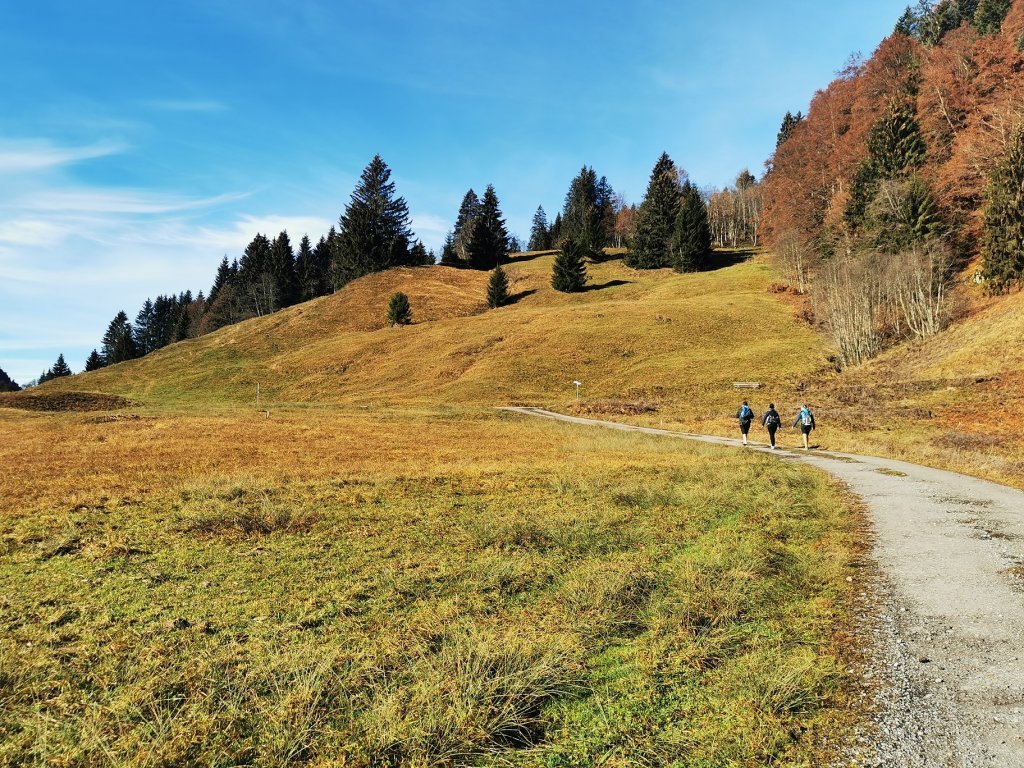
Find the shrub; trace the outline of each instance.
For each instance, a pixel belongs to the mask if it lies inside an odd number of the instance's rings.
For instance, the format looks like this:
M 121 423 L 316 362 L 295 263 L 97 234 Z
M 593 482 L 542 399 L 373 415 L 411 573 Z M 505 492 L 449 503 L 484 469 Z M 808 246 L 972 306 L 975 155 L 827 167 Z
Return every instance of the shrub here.
M 408 296 L 402 292 L 396 292 L 391 296 L 388 307 L 387 314 L 387 323 L 390 326 L 403 325 L 409 325 L 412 321 L 412 314 Z

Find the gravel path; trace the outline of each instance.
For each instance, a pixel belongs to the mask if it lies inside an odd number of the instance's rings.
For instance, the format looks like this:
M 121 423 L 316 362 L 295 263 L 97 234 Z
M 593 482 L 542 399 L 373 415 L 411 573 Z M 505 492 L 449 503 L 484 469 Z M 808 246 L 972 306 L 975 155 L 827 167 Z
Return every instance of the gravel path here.
M 875 533 L 874 556 L 886 580 L 867 600 L 876 609 L 863 619 L 865 632 L 873 636 L 873 658 L 865 675 L 879 679 L 874 730 L 860 738 L 852 764 L 870 766 L 1024 768 L 1024 492 L 950 472 L 882 458 L 801 450 L 771 451 L 759 444 L 750 449 L 769 452 L 783 460 L 798 460 L 831 473 L 865 501 Z M 536 408 L 508 408 L 517 413 L 587 425 L 697 440 L 726 446 L 740 446 L 739 440 L 688 434 L 562 415 Z M 783 432 L 782 439 L 797 443 L 796 433 Z

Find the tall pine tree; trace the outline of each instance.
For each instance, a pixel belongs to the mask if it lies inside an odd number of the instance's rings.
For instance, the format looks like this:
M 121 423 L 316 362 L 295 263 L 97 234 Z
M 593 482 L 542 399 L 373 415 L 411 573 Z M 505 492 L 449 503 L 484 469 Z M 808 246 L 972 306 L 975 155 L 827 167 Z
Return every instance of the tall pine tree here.
M 232 270 L 226 254 L 224 256 L 218 267 L 213 284 L 207 298 L 207 303 L 212 304 L 216 299 L 219 292 L 232 276 Z
M 643 202 L 638 209 L 633 240 L 623 262 L 628 266 L 640 269 L 649 269 L 665 267 L 671 264 L 670 247 L 679 213 L 682 190 L 677 168 L 667 153 L 663 153 L 654 167 Z
M 126 313 L 122 310 L 118 312 L 114 319 L 110 322 L 102 340 L 101 354 L 106 365 L 111 365 L 135 358 L 137 353 L 131 324 Z
M 695 185 L 688 181 L 683 186 L 681 206 L 676 221 L 671 244 L 671 257 L 672 267 L 678 272 L 694 272 L 705 266 L 711 247 L 712 240 L 708 212 L 704 201 Z
M 533 217 L 529 242 L 528 247 L 530 251 L 544 251 L 551 248 L 550 231 L 543 205 L 538 207 Z
M 269 269 L 274 284 L 277 302 L 272 311 L 282 308 L 291 306 L 301 300 L 301 293 L 296 272 L 295 257 L 287 231 L 281 231 L 271 245 Z
M 984 274 L 992 292 L 1003 292 L 1012 286 L 1024 283 L 1024 126 L 1014 133 L 1005 156 L 992 171 L 987 190 L 987 198 L 984 214 L 983 244 Z
M 380 156 L 376 155 L 364 170 L 347 206 L 340 219 L 337 247 L 334 254 L 334 270 L 336 287 L 369 273 L 410 263 L 409 249 L 412 236 L 408 206 L 404 198 L 396 196 L 395 184 L 390 181 L 391 171 Z
M 102 358 L 96 349 L 93 349 L 86 360 L 84 370 L 87 372 L 98 370 L 104 367 L 105 364 Z
M 278 306 L 277 286 L 272 271 L 271 241 L 264 234 L 257 234 L 246 248 L 238 266 L 237 278 L 233 281 L 236 295 L 244 308 L 245 316 L 261 316 L 274 312 Z
M 66 362 L 63 354 L 60 353 L 53 367 L 48 372 L 50 379 L 64 377 L 72 375 L 72 371 Z
M 469 241 L 468 257 L 471 266 L 476 269 L 492 270 L 506 258 L 509 238 L 496 194 L 492 185 L 488 185 L 481 201 L 479 214 L 472 224 L 472 234 Z

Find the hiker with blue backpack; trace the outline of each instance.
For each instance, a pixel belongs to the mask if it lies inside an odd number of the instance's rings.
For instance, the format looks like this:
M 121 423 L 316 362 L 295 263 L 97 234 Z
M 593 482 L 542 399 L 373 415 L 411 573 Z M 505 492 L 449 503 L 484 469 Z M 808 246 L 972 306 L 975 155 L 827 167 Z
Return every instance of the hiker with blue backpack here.
M 771 403 L 763 418 L 762 423 L 767 430 L 769 435 L 771 449 L 774 450 L 777 448 L 776 443 L 776 433 L 781 425 L 781 416 L 775 408 L 774 403 Z
M 748 402 L 744 401 L 737 413 L 737 417 L 741 431 L 743 444 L 744 446 L 748 445 L 748 434 L 750 427 L 755 415 Z
M 804 404 L 797 416 L 794 422 L 793 427 L 800 425 L 803 438 L 803 446 L 805 450 L 809 450 L 809 434 L 816 426 L 814 416 L 808 405 Z

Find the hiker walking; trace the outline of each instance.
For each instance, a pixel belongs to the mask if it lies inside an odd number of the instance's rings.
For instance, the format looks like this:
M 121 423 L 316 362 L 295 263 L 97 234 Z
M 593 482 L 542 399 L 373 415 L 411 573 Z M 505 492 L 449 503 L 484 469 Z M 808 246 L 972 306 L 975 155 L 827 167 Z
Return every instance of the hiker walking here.
M 781 424 L 781 416 L 775 408 L 774 403 L 771 403 L 762 420 L 763 426 L 767 429 L 770 440 L 770 445 L 772 450 L 776 450 L 776 433 Z
M 750 427 L 755 415 L 748 402 L 745 400 L 737 413 L 737 417 L 741 431 L 743 444 L 744 446 L 748 445 L 748 434 Z
M 803 446 L 805 450 L 809 450 L 809 434 L 816 427 L 814 416 L 808 405 L 804 404 L 797 416 L 793 425 L 795 427 L 800 424 L 803 440 Z

